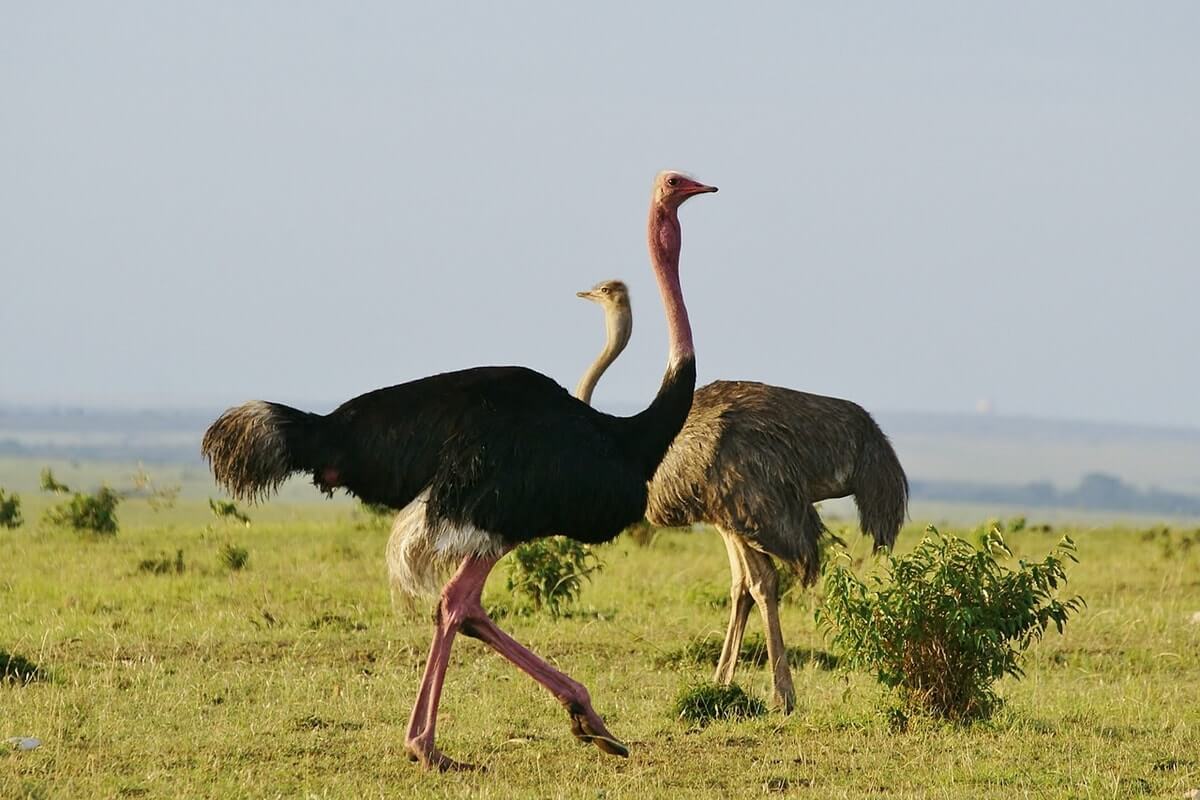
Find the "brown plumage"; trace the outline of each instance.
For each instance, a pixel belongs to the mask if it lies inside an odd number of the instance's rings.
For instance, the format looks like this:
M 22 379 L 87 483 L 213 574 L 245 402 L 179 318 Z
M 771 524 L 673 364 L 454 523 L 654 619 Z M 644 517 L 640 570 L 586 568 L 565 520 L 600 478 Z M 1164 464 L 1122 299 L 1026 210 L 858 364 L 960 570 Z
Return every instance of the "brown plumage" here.
M 852 402 L 749 381 L 718 381 L 696 389 L 691 413 L 651 481 L 646 518 L 657 526 L 715 525 L 725 540 L 732 572 L 730 620 L 715 678 L 723 684 L 732 681 L 750 607 L 756 603 L 762 611 L 777 703 L 789 712 L 794 704 L 794 690 L 778 618 L 778 577 L 770 555 L 780 559 L 798 572 L 805 584 L 812 584 L 820 574 L 820 539 L 827 532 L 812 503 L 854 494 L 863 532 L 872 537 L 876 548 L 893 545 L 906 514 L 908 486 L 905 474 L 887 438 L 865 409 Z M 606 281 L 579 295 L 598 302 L 605 310 L 610 341 L 601 357 L 610 365 L 628 338 L 632 314 L 627 292 L 619 281 Z M 588 399 L 603 370 L 592 366 L 576 393 Z M 613 331 L 625 331 L 624 341 L 612 341 Z

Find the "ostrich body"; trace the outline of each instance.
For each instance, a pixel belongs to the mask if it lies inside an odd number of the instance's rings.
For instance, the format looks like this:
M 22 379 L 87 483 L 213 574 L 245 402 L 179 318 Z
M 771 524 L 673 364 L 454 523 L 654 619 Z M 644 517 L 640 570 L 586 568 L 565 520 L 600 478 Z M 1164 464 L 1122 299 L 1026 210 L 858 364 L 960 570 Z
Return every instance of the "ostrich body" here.
M 650 484 L 647 519 L 656 526 L 682 526 L 705 521 L 715 526 L 725 541 L 731 570 L 731 614 L 714 680 L 727 684 L 732 681 L 751 605 L 758 604 L 765 625 L 776 703 L 788 712 L 794 707 L 794 689 L 778 616 L 778 581 L 771 555 L 795 568 L 807 586 L 820 574 L 819 540 L 826 530 L 812 503 L 854 494 L 863 532 L 873 537 L 876 548 L 893 545 L 906 514 L 908 487 L 906 476 L 886 436 L 868 413 L 854 402 L 748 381 L 716 381 L 696 390 L 688 418 Z M 606 348 L 575 389 L 578 397 L 588 403 L 597 380 L 625 347 L 632 329 L 632 311 L 625 283 L 608 280 L 579 295 L 603 306 L 608 336 Z
M 677 210 L 692 195 L 717 191 L 681 174 L 664 171 L 655 180 L 648 231 L 651 259 L 667 313 L 671 352 L 661 388 L 648 409 L 624 419 L 597 412 L 542 374 L 520 367 L 483 367 L 437 375 L 360 395 L 324 416 L 258 400 L 226 411 L 206 432 L 202 448 L 218 481 L 239 498 L 267 497 L 288 475 L 307 472 L 325 493 L 341 487 L 365 501 L 400 509 L 388 546 L 388 565 L 394 584 L 411 595 L 435 592 L 439 577 L 459 566 L 441 590 L 430 653 L 406 734 L 407 753 L 429 769 L 467 768 L 442 754 L 435 745 L 436 716 L 453 639 L 460 632 L 483 641 L 549 690 L 568 710 L 574 735 L 613 755 L 628 755 L 593 709 L 587 690 L 506 635 L 485 613 L 480 599 L 488 574 L 502 554 L 524 541 L 560 533 L 587 542 L 608 541 L 645 513 L 648 481 L 684 422 L 691 404 L 696 375 L 692 336 L 677 274 L 681 239 Z

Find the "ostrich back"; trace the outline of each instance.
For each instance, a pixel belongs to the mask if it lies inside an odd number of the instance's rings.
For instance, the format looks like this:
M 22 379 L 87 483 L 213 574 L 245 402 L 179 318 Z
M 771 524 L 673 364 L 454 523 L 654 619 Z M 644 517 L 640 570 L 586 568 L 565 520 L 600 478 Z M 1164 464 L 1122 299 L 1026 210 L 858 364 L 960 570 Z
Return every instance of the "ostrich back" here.
M 811 503 L 858 493 L 857 479 L 868 471 L 878 472 L 878 461 L 885 461 L 895 477 L 892 483 L 902 518 L 907 494 L 907 483 L 888 441 L 866 410 L 850 401 L 748 381 L 716 381 L 696 390 L 690 415 L 655 474 L 650 487 L 647 515 L 653 524 L 671 526 L 708 522 L 739 534 L 758 549 L 803 567 L 807 573 L 816 567 L 816 540 L 823 529 Z M 891 544 L 895 531 L 876 535 L 877 544 Z

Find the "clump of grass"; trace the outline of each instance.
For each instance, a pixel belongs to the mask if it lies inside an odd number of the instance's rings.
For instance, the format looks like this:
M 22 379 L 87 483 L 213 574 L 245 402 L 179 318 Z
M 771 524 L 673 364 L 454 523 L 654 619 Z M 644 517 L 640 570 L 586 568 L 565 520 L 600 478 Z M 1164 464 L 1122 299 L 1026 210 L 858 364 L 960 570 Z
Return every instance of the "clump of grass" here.
M 249 554 L 247 548 L 228 543 L 221 548 L 220 557 L 222 564 L 232 571 L 239 571 L 245 568 L 248 562 Z
M 1056 593 L 1066 582 L 1065 563 L 1077 561 L 1073 541 L 1066 536 L 1042 562 L 1020 562 L 1015 569 L 1002 565 L 999 558 L 1012 557 L 996 526 L 989 532 L 980 550 L 964 539 L 943 536 L 930 525 L 925 539 L 908 555 L 884 554 L 884 576 L 875 576 L 868 585 L 842 564 L 825 573 L 826 605 L 817 611 L 818 621 L 845 654 L 849 666 L 871 671 L 882 684 L 897 691 L 906 709 L 958 721 L 989 717 L 1000 704 L 992 685 L 1004 675 L 1021 678 L 1020 656 L 1053 625 L 1061 632 L 1068 617 L 1084 605 L 1081 597 L 1059 600 Z
M 531 602 L 535 611 L 547 610 L 553 618 L 561 616 L 568 605 L 577 602 L 582 590 L 583 582 L 602 567 L 599 558 L 589 546 L 566 537 L 556 536 L 527 542 L 514 550 L 508 564 L 507 587 L 509 591 L 522 595 Z
M 30 683 L 49 680 L 49 676 L 41 667 L 18 654 L 12 654 L 0 648 L 0 683 L 15 683 L 25 685 Z
M 19 496 L 15 494 L 7 495 L 4 489 L 0 487 L 0 527 L 11 529 L 15 529 L 19 527 L 24 523 L 20 509 L 21 502 Z
M 183 552 L 180 548 L 173 558 L 165 554 L 141 560 L 137 566 L 138 572 L 160 575 L 167 574 L 182 574 L 185 570 Z
M 679 692 L 674 702 L 673 711 L 677 718 L 695 725 L 704 726 L 716 720 L 737 720 L 764 716 L 767 712 L 767 706 L 761 699 L 748 695 L 737 683 L 726 686 L 709 683 L 702 683 L 685 687 Z

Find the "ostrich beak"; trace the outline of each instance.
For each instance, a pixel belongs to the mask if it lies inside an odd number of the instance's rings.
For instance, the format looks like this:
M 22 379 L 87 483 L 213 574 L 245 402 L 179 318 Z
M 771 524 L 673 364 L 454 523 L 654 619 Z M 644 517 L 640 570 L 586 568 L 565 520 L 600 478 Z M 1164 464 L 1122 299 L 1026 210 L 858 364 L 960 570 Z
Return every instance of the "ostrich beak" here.
M 694 194 L 709 193 L 714 193 L 718 192 L 718 187 L 701 184 L 698 183 L 694 186 L 689 187 L 685 190 L 688 197 Z
M 594 292 L 590 291 L 581 291 L 577 292 L 577 297 L 590 300 L 595 300 L 596 298 Z

